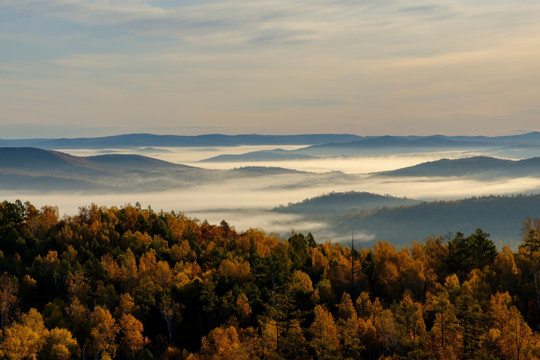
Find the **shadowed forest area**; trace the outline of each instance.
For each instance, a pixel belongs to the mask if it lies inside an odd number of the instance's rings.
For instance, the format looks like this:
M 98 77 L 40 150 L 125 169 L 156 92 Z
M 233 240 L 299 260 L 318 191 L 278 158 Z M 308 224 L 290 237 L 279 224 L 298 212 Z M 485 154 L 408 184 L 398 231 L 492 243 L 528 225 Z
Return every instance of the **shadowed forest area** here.
M 160 212 L 129 205 L 120 208 L 82 207 L 76 216 L 60 218 L 55 207 L 36 208 L 28 203 L 4 201 L 0 207 L 0 359 L 424 359 L 540 359 L 540 219 L 525 219 L 518 253 L 507 247 L 497 249 L 484 228 L 468 234 L 457 233 L 453 238 L 432 237 L 399 249 L 381 241 L 369 249 L 330 243 L 318 244 L 311 234 L 293 233 L 287 240 L 255 228 L 239 233 L 223 220 L 219 226 L 188 218 L 181 213 Z

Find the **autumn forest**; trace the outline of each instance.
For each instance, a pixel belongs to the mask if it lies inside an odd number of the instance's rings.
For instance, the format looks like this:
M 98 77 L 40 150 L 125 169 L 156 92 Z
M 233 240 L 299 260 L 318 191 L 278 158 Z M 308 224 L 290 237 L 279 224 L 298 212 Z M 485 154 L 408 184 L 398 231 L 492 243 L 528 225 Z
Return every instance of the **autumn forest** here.
M 39 209 L 28 203 L 3 201 L 0 208 L 0 359 L 375 359 L 540 359 L 540 219 L 524 219 L 520 248 L 496 248 L 486 229 L 479 229 L 471 234 L 458 233 L 447 236 L 431 236 L 400 249 L 381 240 L 371 248 L 363 248 L 359 242 L 344 244 L 316 241 L 311 234 L 292 233 L 285 239 L 256 228 L 239 233 L 225 221 L 216 226 L 173 212 L 157 212 L 139 205 L 107 208 L 94 205 L 80 208 L 78 215 L 60 218 L 56 208 L 46 206 Z

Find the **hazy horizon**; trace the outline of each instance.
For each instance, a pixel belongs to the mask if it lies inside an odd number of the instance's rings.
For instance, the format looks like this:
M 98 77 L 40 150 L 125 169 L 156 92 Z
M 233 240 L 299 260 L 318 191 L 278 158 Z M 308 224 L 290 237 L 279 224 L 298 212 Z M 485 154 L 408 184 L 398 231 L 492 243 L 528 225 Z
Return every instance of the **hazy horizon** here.
M 101 1 L 69 0 L 0 0 L 0 15 L 2 19 L 0 73 L 1 138 L 99 136 L 130 132 L 150 132 L 162 134 L 238 133 L 287 134 L 309 132 L 324 133 L 351 133 L 365 135 L 427 134 L 502 135 L 538 130 L 539 103 L 538 96 L 540 49 L 539 30 L 540 3 L 527 1 L 508 2 L 478 1 L 391 1 L 379 2 L 318 1 L 240 3 L 232 0 L 207 0 L 177 3 L 169 0 Z

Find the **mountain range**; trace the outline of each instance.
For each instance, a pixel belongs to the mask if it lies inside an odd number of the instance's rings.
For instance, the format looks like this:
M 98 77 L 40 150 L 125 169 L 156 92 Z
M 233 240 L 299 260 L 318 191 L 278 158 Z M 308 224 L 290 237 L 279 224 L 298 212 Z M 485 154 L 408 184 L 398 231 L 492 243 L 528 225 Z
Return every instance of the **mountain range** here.
M 143 147 L 155 146 L 166 147 L 201 147 L 224 146 L 255 145 L 308 145 L 335 142 L 348 142 L 360 139 L 363 137 L 347 134 L 312 134 L 290 135 L 260 135 L 256 134 L 236 135 L 211 134 L 192 136 L 146 134 L 126 134 L 113 136 L 89 138 L 32 139 L 0 139 L 0 146 L 23 147 L 35 147 L 45 149 L 89 149 Z
M 256 145 L 306 145 L 306 147 L 291 152 L 328 155 L 336 152 L 341 153 L 345 150 L 354 150 L 358 151 L 377 150 L 406 151 L 439 148 L 443 149 L 483 147 L 493 147 L 518 148 L 529 147 L 536 148 L 540 147 L 540 132 L 532 132 L 518 135 L 489 137 L 483 136 L 446 136 L 442 135 L 420 136 L 361 136 L 349 134 L 320 134 L 274 135 L 245 134 L 237 135 L 211 134 L 190 136 L 182 135 L 128 134 L 102 137 L 86 138 L 61 138 L 15 139 L 0 139 L 0 147 L 35 147 L 45 149 L 90 149 L 113 148 L 146 147 L 200 147 L 223 146 Z
M 359 138 L 352 141 L 321 143 L 308 146 L 293 150 L 279 149 L 247 152 L 242 154 L 225 154 L 202 160 L 206 162 L 261 161 L 299 160 L 310 158 L 345 156 L 366 156 L 429 152 L 440 151 L 456 151 L 460 150 L 495 153 L 501 156 L 512 156 L 525 157 L 540 156 L 540 131 L 525 134 L 512 136 L 489 137 L 473 136 L 474 137 L 460 136 L 453 137 L 440 135 L 426 136 L 384 136 Z

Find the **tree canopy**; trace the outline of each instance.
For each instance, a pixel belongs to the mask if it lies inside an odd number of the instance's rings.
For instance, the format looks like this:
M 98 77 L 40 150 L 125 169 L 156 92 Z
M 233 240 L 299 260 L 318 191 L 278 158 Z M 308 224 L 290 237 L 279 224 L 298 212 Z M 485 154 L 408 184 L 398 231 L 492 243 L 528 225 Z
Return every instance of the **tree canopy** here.
M 54 207 L 35 208 L 31 204 L 0 202 L 0 359 L 374 359 L 540 359 L 540 289 L 540 220 L 527 218 L 523 224 L 522 245 L 516 253 L 508 247 L 497 249 L 485 231 L 479 229 L 469 235 L 458 233 L 451 239 L 433 236 L 400 249 L 380 240 L 373 248 L 355 249 L 329 242 L 317 243 L 311 234 L 291 234 L 287 240 L 255 228 L 239 233 L 224 220 L 217 226 L 173 212 L 159 212 L 135 206 L 105 208 L 95 205 L 81 207 L 78 215 L 60 218 Z

